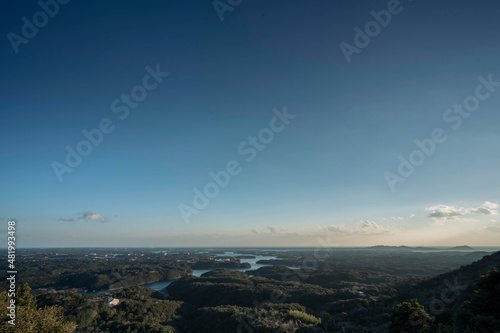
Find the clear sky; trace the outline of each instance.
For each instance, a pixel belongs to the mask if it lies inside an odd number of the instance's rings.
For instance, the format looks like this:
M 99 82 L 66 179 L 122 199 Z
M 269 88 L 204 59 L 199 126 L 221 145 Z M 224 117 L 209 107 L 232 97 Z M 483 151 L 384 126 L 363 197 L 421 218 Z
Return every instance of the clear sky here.
M 497 210 L 500 199 L 500 82 L 500 5 L 498 1 L 449 0 L 355 1 L 232 1 L 234 7 L 221 0 L 217 11 L 211 1 L 72 1 L 47 8 L 53 15 L 36 14 L 42 10 L 37 1 L 10 1 L 1 14 L 0 76 L 0 217 L 5 229 L 7 219 L 17 219 L 18 246 L 138 246 L 337 245 L 500 245 L 500 218 Z M 365 25 L 389 7 L 390 20 L 382 14 L 366 36 Z M 67 160 L 68 149 L 89 153 L 80 160 Z M 223 174 L 217 186 L 210 175 L 230 167 L 232 174 Z M 407 162 L 411 156 L 418 166 L 400 167 L 399 155 Z M 427 154 L 416 152 L 416 139 L 427 144 Z M 210 198 L 199 199 L 194 193 L 208 186 Z M 93 132 L 95 145 L 88 142 L 82 131 Z M 474 111 L 461 111 L 453 106 L 465 103 Z M 5 243 L 6 230 L 0 232 Z

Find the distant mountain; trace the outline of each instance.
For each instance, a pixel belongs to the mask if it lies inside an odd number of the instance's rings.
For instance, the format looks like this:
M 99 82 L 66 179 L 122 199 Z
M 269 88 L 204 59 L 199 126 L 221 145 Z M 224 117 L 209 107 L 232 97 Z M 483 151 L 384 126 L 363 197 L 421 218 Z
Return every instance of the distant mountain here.
M 449 250 L 475 250 L 475 249 L 466 245 L 462 245 L 464 246 L 458 246 L 448 249 Z
M 429 251 L 430 250 L 435 251 L 439 251 L 439 249 L 438 248 L 428 247 L 424 247 L 421 246 L 414 248 L 420 250 L 425 250 Z
M 382 250 L 424 250 L 429 251 L 433 250 L 435 251 L 439 251 L 439 249 L 430 247 L 421 247 L 423 246 L 416 247 L 412 247 L 401 245 L 403 246 L 392 246 L 382 245 L 379 245 L 370 247 L 371 249 Z
M 376 245 L 378 246 L 374 246 L 370 247 L 370 249 L 379 250 L 389 250 L 398 251 L 405 250 L 403 251 L 412 250 L 412 248 L 411 247 L 403 246 L 394 246 L 380 245 Z
M 405 245 L 398 246 L 376 245 L 378 246 L 374 246 L 370 247 L 370 249 L 379 250 L 391 250 L 395 251 L 400 250 L 404 251 L 413 250 L 435 251 L 465 251 L 463 250 L 470 251 L 475 251 L 477 250 L 473 248 L 466 245 L 453 247 L 451 248 L 442 248 L 424 247 L 420 246 L 416 247 L 404 246 Z

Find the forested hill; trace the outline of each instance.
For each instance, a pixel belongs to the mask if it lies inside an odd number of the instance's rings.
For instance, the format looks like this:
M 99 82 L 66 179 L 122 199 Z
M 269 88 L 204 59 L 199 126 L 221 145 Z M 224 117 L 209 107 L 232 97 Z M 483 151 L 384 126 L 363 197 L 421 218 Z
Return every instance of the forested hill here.
M 208 332 L 224 333 L 245 332 L 346 333 L 419 332 L 462 333 L 477 332 L 500 333 L 500 271 L 500 252 L 490 254 L 477 252 L 467 254 L 442 252 L 432 253 L 394 252 L 382 250 L 340 250 L 330 252 L 325 260 L 316 262 L 316 267 L 266 266 L 244 272 L 225 269 L 218 269 L 196 276 L 187 274 L 170 284 L 160 292 L 137 286 L 97 295 L 80 295 L 74 289 L 40 288 L 31 291 L 27 285 L 20 285 L 17 296 L 17 315 L 20 331 L 64 333 L 76 332 L 187 333 Z M 200 262 L 205 266 L 207 261 L 219 262 L 206 253 L 161 254 L 155 255 L 138 250 L 130 256 L 109 259 L 65 259 L 45 257 L 23 261 L 28 265 L 36 264 L 27 275 L 33 283 L 35 274 L 47 272 L 42 282 L 50 280 L 49 268 L 63 267 L 53 273 L 65 277 L 68 285 L 87 282 L 70 277 L 83 277 L 76 274 L 80 264 L 87 262 L 94 265 L 96 274 L 105 278 L 114 278 L 118 273 L 133 282 L 145 272 L 181 268 L 188 269 Z M 313 258 L 309 249 L 295 250 L 282 254 L 268 253 L 292 262 L 302 262 Z M 6 321 L 9 298 L 6 292 L 0 292 L 0 332 L 11 332 Z M 119 304 L 107 305 L 108 297 L 115 298 Z M 67 267 L 70 262 L 79 264 Z
M 500 251 L 489 255 L 485 255 L 482 259 L 476 261 L 468 265 L 464 265 L 457 269 L 436 276 L 416 283 L 407 284 L 406 287 L 400 290 L 400 297 L 408 298 L 413 297 L 418 298 L 424 303 L 428 303 L 435 297 L 441 297 L 442 290 L 446 288 L 460 291 L 473 288 L 481 276 L 486 274 L 496 268 L 500 269 Z M 455 289 L 449 287 L 450 284 L 456 285 Z
M 476 261 L 468 265 L 462 266 L 458 269 L 445 273 L 429 279 L 420 283 L 419 287 L 425 288 L 430 285 L 443 284 L 445 280 L 453 280 L 456 276 L 462 284 L 470 285 L 475 283 L 481 275 L 487 274 L 490 271 L 495 268 L 500 268 L 500 251 L 489 255 L 485 255 L 482 259 Z
M 419 322 L 427 322 L 430 330 L 439 328 L 441 332 L 500 332 L 500 270 L 500 251 L 485 256 L 481 259 L 452 271 L 415 283 L 408 283 L 397 287 L 398 292 L 395 299 L 406 306 L 406 311 L 411 308 L 412 316 L 419 312 Z M 414 327 L 426 333 L 425 326 Z M 402 327 L 393 327 L 394 331 L 405 329 Z M 419 309 L 419 305 L 424 306 Z

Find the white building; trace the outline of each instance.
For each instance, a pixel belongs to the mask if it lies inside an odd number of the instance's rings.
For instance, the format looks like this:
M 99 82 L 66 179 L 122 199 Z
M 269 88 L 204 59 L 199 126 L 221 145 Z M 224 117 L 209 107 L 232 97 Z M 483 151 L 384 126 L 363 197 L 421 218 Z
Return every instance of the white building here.
M 108 297 L 108 299 L 107 303 L 109 307 L 112 307 L 118 305 L 120 301 L 118 301 L 120 300 L 112 297 Z

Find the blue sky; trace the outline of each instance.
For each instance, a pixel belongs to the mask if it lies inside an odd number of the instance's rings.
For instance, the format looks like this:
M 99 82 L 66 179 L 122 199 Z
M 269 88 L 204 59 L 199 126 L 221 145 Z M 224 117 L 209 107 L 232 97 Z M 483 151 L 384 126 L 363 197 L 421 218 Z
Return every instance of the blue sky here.
M 499 116 L 500 90 L 491 92 L 456 130 L 442 118 L 446 111 L 475 93 L 479 76 L 500 82 L 500 42 L 498 38 L 500 6 L 497 2 L 402 0 L 399 13 L 348 63 L 339 45 L 343 42 L 354 45 L 355 29 L 375 20 L 369 12 L 387 9 L 389 1 L 243 1 L 220 20 L 212 2 L 136 1 L 107 2 L 74 0 L 59 6 L 59 12 L 15 51 L 8 37 L 10 32 L 22 36 L 23 16 L 30 21 L 41 8 L 36 1 L 13 2 L 2 14 L 0 25 L 5 36 L 0 47 L 0 92 L 2 120 L 0 124 L 0 218 L 18 220 L 19 246 L 149 246 L 319 245 L 318 237 L 329 237 L 330 245 L 498 245 L 500 226 L 496 208 L 500 199 Z M 201 189 L 212 180 L 208 173 L 222 170 L 234 159 L 243 170 L 186 224 L 178 206 L 182 204 L 193 206 L 193 188 Z M 392 192 L 385 175 L 387 171 L 397 175 L 400 155 L 407 159 L 417 147 L 413 141 L 428 139 L 435 128 L 442 128 L 447 137 L 403 183 L 397 183 Z M 74 148 L 85 138 L 81 132 L 98 128 L 102 119 L 109 119 L 114 127 L 71 173 L 63 173 L 61 183 L 53 170 L 54 161 L 64 165 L 68 146 Z M 285 109 L 295 116 L 250 163 L 237 149 L 240 144 L 269 126 L 270 120 Z M 169 72 L 123 120 L 111 108 L 112 103 L 142 84 L 148 68 Z

